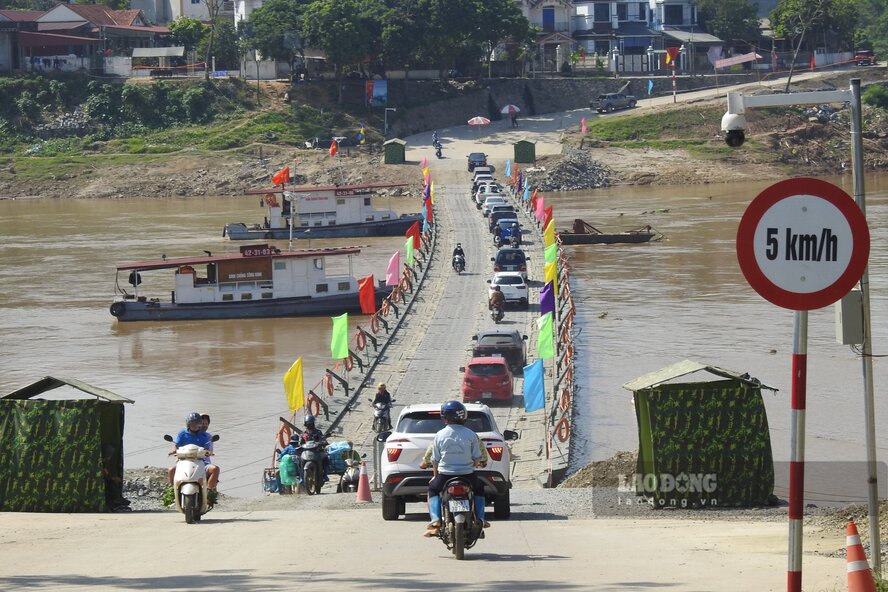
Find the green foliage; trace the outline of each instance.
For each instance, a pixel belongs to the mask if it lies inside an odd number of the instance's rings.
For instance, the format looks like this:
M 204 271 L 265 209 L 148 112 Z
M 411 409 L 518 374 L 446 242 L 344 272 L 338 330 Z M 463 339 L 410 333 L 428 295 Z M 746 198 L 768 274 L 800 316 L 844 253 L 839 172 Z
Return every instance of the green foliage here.
M 770 14 L 770 21 L 776 35 L 790 39 L 797 45 L 807 40 L 808 46 L 821 45 L 828 42 L 828 48 L 833 51 L 853 50 L 854 33 L 858 23 L 859 15 L 857 0 L 782 0 Z
M 215 66 L 217 70 L 234 70 L 239 68 L 240 60 L 240 51 L 237 34 L 233 23 L 226 20 L 216 24 L 212 54 L 215 58 Z M 197 52 L 198 56 L 205 56 L 208 50 L 209 36 L 205 36 L 198 45 Z M 212 66 L 211 62 L 208 67 Z
M 189 51 L 196 49 L 201 42 L 206 38 L 211 28 L 199 19 L 181 16 L 169 23 L 168 27 L 170 31 L 171 40 L 175 46 L 183 46 Z
M 729 40 L 738 39 L 752 41 L 759 38 L 757 8 L 747 0 L 697 0 L 698 14 L 701 23 L 709 33 L 722 39 Z
M 888 0 L 859 0 L 860 12 L 860 24 L 861 28 L 857 30 L 858 35 L 855 39 L 855 49 L 866 48 L 872 48 L 875 52 L 878 59 L 884 59 L 888 54 Z
M 252 26 L 252 36 L 245 40 L 249 46 L 258 50 L 264 57 L 290 62 L 296 52 L 300 51 L 303 46 L 301 42 L 303 26 L 303 16 L 306 6 L 311 3 L 307 0 L 268 0 L 250 14 L 249 22 Z M 298 35 L 300 40 L 297 47 L 289 47 L 284 38 L 293 40 L 293 33 Z
M 699 140 L 706 135 L 701 135 L 700 124 L 704 122 L 712 122 L 713 131 L 717 131 L 717 127 L 723 113 L 716 108 L 689 109 L 662 111 L 640 115 L 629 115 L 617 118 L 595 118 L 587 121 L 587 134 L 590 139 L 613 142 L 640 140 L 648 141 L 681 139 Z
M 881 109 L 888 110 L 888 90 L 882 84 L 872 84 L 867 87 L 862 96 L 863 102 L 867 104 Z
M 167 485 L 163 492 L 161 502 L 166 507 L 171 507 L 175 502 L 175 492 L 171 484 Z

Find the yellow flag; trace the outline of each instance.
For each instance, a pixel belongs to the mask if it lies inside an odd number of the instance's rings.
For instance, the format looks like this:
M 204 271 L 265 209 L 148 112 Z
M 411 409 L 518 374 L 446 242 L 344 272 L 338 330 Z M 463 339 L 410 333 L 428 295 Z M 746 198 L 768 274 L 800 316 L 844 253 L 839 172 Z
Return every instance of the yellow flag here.
M 668 65 L 670 64 L 672 60 L 671 55 L 667 52 L 666 51 L 665 60 L 665 64 Z
M 422 168 L 423 178 L 424 176 L 424 178 L 429 176 L 429 169 L 427 165 L 426 167 Z
M 544 269 L 544 284 L 552 281 L 555 292 L 556 298 L 558 294 L 557 267 L 557 261 L 551 263 L 545 264 Z
M 284 387 L 290 411 L 294 412 L 298 409 L 304 406 L 304 393 L 303 362 L 302 357 L 299 357 L 285 374 L 283 380 Z
M 555 224 L 553 218 L 549 223 L 544 230 L 543 236 L 544 238 L 544 246 L 548 247 L 555 244 Z

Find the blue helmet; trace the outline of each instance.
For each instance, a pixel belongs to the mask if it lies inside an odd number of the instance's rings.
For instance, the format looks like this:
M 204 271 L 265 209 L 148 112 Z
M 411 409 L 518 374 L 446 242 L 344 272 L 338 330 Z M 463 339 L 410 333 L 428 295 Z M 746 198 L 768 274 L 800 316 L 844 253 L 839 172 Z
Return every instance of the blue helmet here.
M 186 429 L 190 423 L 195 422 L 199 422 L 203 421 L 200 414 L 196 412 L 191 412 L 186 418 Z
M 315 417 L 312 415 L 306 415 L 304 418 L 304 423 L 303 421 L 304 426 L 314 426 L 315 424 Z
M 441 415 L 444 420 L 448 422 L 461 424 L 465 422 L 467 418 L 467 411 L 464 405 L 460 401 L 452 400 L 444 403 L 441 407 Z

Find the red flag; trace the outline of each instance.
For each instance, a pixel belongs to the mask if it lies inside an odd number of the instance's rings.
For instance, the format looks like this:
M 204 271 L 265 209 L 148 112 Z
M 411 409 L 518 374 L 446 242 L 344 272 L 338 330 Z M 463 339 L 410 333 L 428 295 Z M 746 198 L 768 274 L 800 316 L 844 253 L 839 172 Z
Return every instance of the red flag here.
M 372 315 L 376 313 L 375 288 L 375 282 L 373 274 L 364 278 L 359 279 L 358 283 L 359 287 L 359 300 L 362 314 Z
M 337 154 L 338 150 L 338 144 L 336 140 L 333 140 L 329 149 L 329 153 L 331 156 L 335 156 Z
M 542 226 L 543 226 L 544 230 L 553 217 L 553 208 L 554 207 L 550 206 L 545 208 L 544 213 L 544 218 Z
M 414 249 L 418 249 L 420 246 L 420 232 L 419 221 L 417 221 L 405 232 L 405 237 L 412 237 Z
M 535 189 L 531 197 L 531 209 L 535 212 L 537 207 L 538 193 L 538 189 Z
M 285 168 L 273 176 L 272 179 L 274 185 L 283 185 L 291 180 L 289 175 L 290 171 L 289 167 L 285 167 Z
M 815 58 L 813 53 L 812 52 L 810 63 L 810 70 L 813 71 L 815 70 Z
M 432 205 L 430 200 L 426 200 L 425 202 L 426 212 L 426 219 L 430 224 L 433 223 L 433 212 Z

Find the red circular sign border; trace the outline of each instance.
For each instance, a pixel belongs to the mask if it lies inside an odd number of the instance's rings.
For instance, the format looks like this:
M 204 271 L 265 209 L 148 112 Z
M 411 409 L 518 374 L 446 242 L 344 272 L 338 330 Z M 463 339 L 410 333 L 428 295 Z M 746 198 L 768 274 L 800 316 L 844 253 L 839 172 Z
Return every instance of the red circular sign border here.
M 853 199 L 842 189 L 828 182 L 812 178 L 794 178 L 778 182 L 763 190 L 747 207 L 742 217 L 737 232 L 736 249 L 741 271 L 752 288 L 764 298 L 775 305 L 792 310 L 812 310 L 822 308 L 839 300 L 850 291 L 859 280 L 867 266 L 870 247 L 870 236 L 865 217 Z M 804 294 L 784 290 L 769 280 L 760 269 L 755 257 L 753 242 L 754 234 L 761 219 L 772 206 L 783 199 L 807 194 L 828 201 L 844 215 L 852 232 L 853 242 L 853 251 L 845 272 L 831 285 L 820 291 Z

